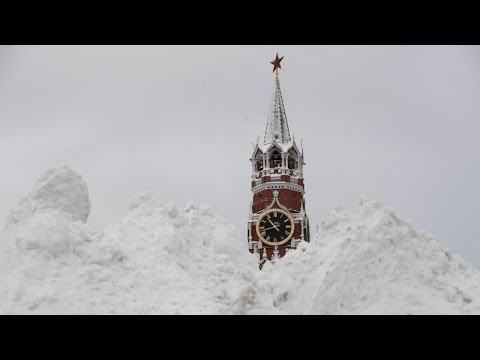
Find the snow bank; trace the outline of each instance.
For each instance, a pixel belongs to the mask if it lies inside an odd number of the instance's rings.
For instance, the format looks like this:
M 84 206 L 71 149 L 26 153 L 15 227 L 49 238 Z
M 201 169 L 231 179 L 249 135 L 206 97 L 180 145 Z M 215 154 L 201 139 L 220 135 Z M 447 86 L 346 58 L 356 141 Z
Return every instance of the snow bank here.
M 322 225 L 321 235 L 309 244 L 304 244 L 273 265 L 268 263 L 262 271 L 258 271 L 256 258 L 247 252 L 246 245 L 232 225 L 227 224 L 213 209 L 205 205 L 191 204 L 181 211 L 172 202 L 160 203 L 149 193 L 142 193 L 130 199 L 127 216 L 100 232 L 94 231 L 86 223 L 90 208 L 87 187 L 79 175 L 66 167 L 50 170 L 38 181 L 33 190 L 10 215 L 5 232 L 0 234 L 0 314 L 28 313 L 172 314 L 334 314 L 357 314 L 480 313 L 480 273 L 441 246 L 432 235 L 416 230 L 410 223 L 379 203 L 362 199 L 354 211 L 335 210 Z
M 15 225 L 28 220 L 33 216 L 38 213 L 55 209 L 62 212 L 73 220 L 78 220 L 86 223 L 90 210 L 90 204 L 87 186 L 80 175 L 65 166 L 48 170 L 35 184 L 32 192 L 25 198 L 20 203 L 10 214 L 7 225 Z
M 0 248 L 0 313 L 66 313 L 137 314 L 161 313 L 174 314 L 201 313 L 217 314 L 225 313 L 242 314 L 248 312 L 253 305 L 255 259 L 247 253 L 240 242 L 233 226 L 229 225 L 208 206 L 192 204 L 182 211 L 177 210 L 174 203 L 159 204 L 150 194 L 140 194 L 131 200 L 126 217 L 101 232 L 92 231 L 84 222 L 90 209 L 87 188 L 78 175 L 65 168 L 51 170 L 39 180 L 33 192 L 23 200 L 10 217 Z
M 439 314 L 480 313 L 480 273 L 457 256 L 446 249 L 430 234 L 415 229 L 411 223 L 399 217 L 390 209 L 379 203 L 362 198 L 353 212 L 334 210 L 322 225 L 320 235 L 310 244 L 304 244 L 296 251 L 291 251 L 279 262 L 273 265 L 267 264 L 261 274 L 262 284 L 272 295 L 273 305 L 286 313 L 305 314 Z

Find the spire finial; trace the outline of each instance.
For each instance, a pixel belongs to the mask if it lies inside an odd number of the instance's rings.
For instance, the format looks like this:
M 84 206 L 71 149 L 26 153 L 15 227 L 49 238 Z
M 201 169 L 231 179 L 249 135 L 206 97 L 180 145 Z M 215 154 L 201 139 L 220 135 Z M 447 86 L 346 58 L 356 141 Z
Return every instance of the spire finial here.
M 272 61 L 271 64 L 274 65 L 273 72 L 275 72 L 276 79 L 278 79 L 278 69 L 281 69 L 281 64 L 280 64 L 284 57 L 279 58 L 278 54 L 277 52 L 275 60 Z
M 278 69 L 281 69 L 281 62 L 283 58 L 282 56 L 280 59 L 277 52 L 275 60 L 270 63 L 274 65 L 273 71 L 276 72 L 275 88 L 270 108 L 264 140 L 264 144 L 268 144 L 276 142 L 279 143 L 288 143 L 291 139 L 290 133 L 288 127 L 287 119 L 283 101 L 280 88 L 280 83 L 278 79 Z

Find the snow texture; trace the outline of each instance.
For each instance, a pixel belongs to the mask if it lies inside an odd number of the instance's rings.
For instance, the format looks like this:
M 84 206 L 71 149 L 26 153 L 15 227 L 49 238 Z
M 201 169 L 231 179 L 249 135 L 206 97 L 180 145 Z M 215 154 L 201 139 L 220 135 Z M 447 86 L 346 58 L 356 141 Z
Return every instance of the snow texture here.
M 80 176 L 69 168 L 65 166 L 48 170 L 36 183 L 33 190 L 27 197 L 22 200 L 17 208 L 10 213 L 7 226 L 17 224 L 23 221 L 28 221 L 32 216 L 45 210 L 56 209 L 62 212 L 73 220 L 79 220 L 86 223 L 90 210 L 90 204 L 87 186 Z
M 411 223 L 402 219 L 391 210 L 380 203 L 361 198 L 353 213 L 339 209 L 332 212 L 329 217 L 322 225 L 320 235 L 310 244 L 302 244 L 297 251 L 290 251 L 282 260 L 273 265 L 267 264 L 261 274 L 263 286 L 269 287 L 275 306 L 286 313 L 305 314 L 459 314 L 480 313 L 480 272 L 441 245 L 432 235 L 415 229 Z
M 90 208 L 87 187 L 79 175 L 66 167 L 49 170 L 37 183 L 32 191 L 9 216 L 5 232 L 0 233 L 0 314 L 326 314 L 480 314 L 480 273 L 441 245 L 432 235 L 415 229 L 411 223 L 400 218 L 390 209 L 377 202 L 361 199 L 354 211 L 334 210 L 323 224 L 319 235 L 309 244 L 305 243 L 274 264 L 267 263 L 260 272 L 255 257 L 249 254 L 234 227 L 230 225 L 210 207 L 193 203 L 180 211 L 173 202 L 161 203 L 148 193 L 140 193 L 129 201 L 127 216 L 102 231 L 92 230 L 86 223 Z

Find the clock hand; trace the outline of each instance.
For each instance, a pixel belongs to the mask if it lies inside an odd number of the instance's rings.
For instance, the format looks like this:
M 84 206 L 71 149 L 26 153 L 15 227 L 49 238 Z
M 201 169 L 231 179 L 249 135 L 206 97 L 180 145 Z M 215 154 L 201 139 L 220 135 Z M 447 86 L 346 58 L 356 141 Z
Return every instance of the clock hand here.
M 278 231 L 279 231 L 278 227 L 269 219 L 268 220 L 273 227 Z
M 269 223 L 273 225 L 274 228 L 278 230 L 274 223 L 272 223 L 272 221 L 273 220 L 267 219 Z
M 279 231 L 275 226 L 273 227 L 271 227 L 263 230 L 266 231 L 271 229 L 275 229 L 274 228 L 278 230 L 276 231 Z

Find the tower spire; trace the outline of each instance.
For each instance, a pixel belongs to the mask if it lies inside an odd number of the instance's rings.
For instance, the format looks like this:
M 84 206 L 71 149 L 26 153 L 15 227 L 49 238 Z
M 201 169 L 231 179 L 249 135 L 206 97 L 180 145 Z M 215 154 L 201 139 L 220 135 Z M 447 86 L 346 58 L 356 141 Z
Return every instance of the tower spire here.
M 275 82 L 275 88 L 270 107 L 264 139 L 264 143 L 267 144 L 272 143 L 273 141 L 285 143 L 291 141 L 285 109 L 281 92 L 279 79 L 278 78 L 278 69 L 282 69 L 280 63 L 284 57 L 279 58 L 277 53 L 275 60 L 270 63 L 274 65 L 273 71 L 276 73 Z

